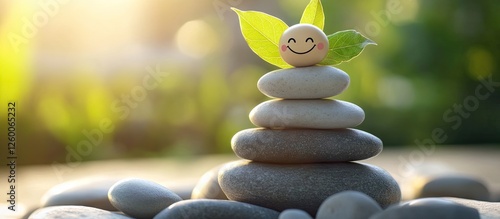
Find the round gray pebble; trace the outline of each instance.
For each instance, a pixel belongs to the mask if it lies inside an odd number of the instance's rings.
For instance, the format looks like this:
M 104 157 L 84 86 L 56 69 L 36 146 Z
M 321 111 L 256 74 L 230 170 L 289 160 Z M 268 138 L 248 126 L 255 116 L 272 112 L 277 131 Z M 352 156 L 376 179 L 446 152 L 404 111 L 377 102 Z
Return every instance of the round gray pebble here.
M 488 202 L 473 200 L 458 198 L 444 198 L 444 199 L 452 201 L 468 207 L 477 209 L 480 213 L 481 219 L 499 219 L 500 217 L 500 202 Z
M 314 217 L 322 202 L 331 195 L 347 190 L 353 190 L 360 191 L 368 195 L 378 202 L 383 208 L 400 201 L 401 193 L 398 185 L 389 173 L 375 166 L 364 164 L 347 162 L 343 163 L 294 164 L 269 164 L 242 160 L 229 163 L 222 167 L 219 173 L 219 184 L 229 199 L 253 204 L 281 211 L 292 208 L 304 210 Z
M 118 209 L 126 214 L 136 218 L 151 218 L 164 209 L 174 203 L 182 200 L 179 196 L 163 186 L 154 182 L 142 179 L 126 179 L 120 181 L 113 185 L 109 191 L 108 196 L 111 203 Z
M 424 198 L 410 201 L 399 205 L 392 206 L 387 209 L 372 216 L 370 219 L 422 219 L 422 218 L 429 219 L 480 219 L 479 213 L 477 209 L 472 208 L 461 205 L 455 202 L 440 198 Z
M 34 212 L 30 215 L 28 219 L 98 219 L 96 218 L 103 219 L 133 219 L 129 217 L 118 213 L 115 213 L 104 210 L 91 207 L 81 206 L 53 206 L 39 209 Z
M 221 166 L 216 166 L 218 167 L 213 168 L 204 174 L 200 179 L 195 187 L 192 192 L 191 198 L 194 199 L 215 199 L 226 200 L 228 199 L 220 187 L 218 180 L 218 173 Z
M 382 151 L 383 145 L 381 140 L 375 136 L 363 131 L 355 129 L 334 129 L 330 130 L 310 129 L 270 129 L 256 128 L 241 131 L 234 135 L 231 142 L 232 148 L 236 155 L 242 158 L 267 163 L 308 163 L 352 161 L 366 159 L 375 156 Z
M 477 200 L 482 201 L 490 201 L 490 193 L 488 189 L 485 185 L 481 180 L 474 178 L 466 176 L 441 176 L 431 180 L 425 184 L 417 194 L 417 198 L 428 197 L 454 197 Z
M 278 219 L 313 219 L 308 213 L 302 210 L 298 209 L 288 209 L 282 212 L 281 212 Z
M 98 208 L 106 210 L 114 211 L 118 210 L 109 202 L 108 196 L 108 192 L 111 186 L 121 179 L 107 178 L 85 178 L 77 180 L 70 181 L 57 185 L 53 187 L 42 196 L 42 207 L 66 205 L 78 205 Z
M 200 199 L 194 199 L 192 200 L 186 200 L 178 202 L 165 209 L 155 216 L 154 219 L 237 219 L 274 219 L 278 218 L 279 213 L 276 211 L 262 207 L 246 203 L 226 200 Z
M 363 193 L 355 191 L 344 191 L 331 196 L 324 201 L 319 208 L 315 219 L 328 219 L 332 218 L 353 219 L 367 219 L 374 214 L 382 211 L 382 209 L 377 202 L 367 195 Z

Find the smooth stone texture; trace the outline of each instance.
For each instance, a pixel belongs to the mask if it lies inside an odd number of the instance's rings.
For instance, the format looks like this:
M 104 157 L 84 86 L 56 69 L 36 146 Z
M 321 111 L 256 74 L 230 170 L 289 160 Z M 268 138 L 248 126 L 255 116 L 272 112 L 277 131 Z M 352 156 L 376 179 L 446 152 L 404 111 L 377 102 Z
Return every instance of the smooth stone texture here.
M 153 218 L 156 219 L 190 219 L 194 218 L 199 219 L 236 219 L 234 218 L 243 219 L 274 219 L 278 218 L 279 213 L 273 210 L 251 204 L 226 200 L 202 199 L 191 200 L 186 200 L 178 202 L 165 209 Z
M 32 213 L 29 217 L 29 219 L 131 219 L 130 217 L 117 213 L 111 212 L 104 210 L 91 207 L 81 206 L 54 206 L 52 207 L 48 207 L 39 209 Z
M 500 217 L 500 202 L 488 202 L 473 200 L 458 198 L 444 198 L 444 199 L 455 202 L 468 207 L 474 208 L 478 210 L 482 219 L 499 219 Z
M 315 219 L 328 219 L 332 218 L 353 219 L 367 219 L 371 216 L 377 213 L 382 211 L 381 207 L 379 206 L 377 202 L 367 195 L 363 193 L 355 191 L 344 191 L 331 196 L 324 201 L 319 208 Z
M 308 129 L 270 129 L 256 128 L 241 131 L 234 135 L 231 142 L 232 148 L 236 155 L 242 158 L 260 162 L 273 163 L 303 163 L 326 162 L 337 162 L 361 160 L 376 156 L 382 151 L 383 145 L 380 139 L 364 131 L 353 129 L 334 129 L 330 130 Z
M 298 209 L 288 209 L 282 212 L 281 212 L 278 218 L 279 219 L 313 219 L 308 213 L 302 210 Z
M 121 179 L 109 178 L 84 178 L 78 180 L 70 181 L 57 185 L 53 187 L 43 195 L 41 203 L 42 203 L 42 207 L 66 205 L 75 205 L 93 207 L 113 211 L 118 210 L 108 201 L 108 192 L 112 185 L 119 181 Z
M 370 219 L 398 219 L 402 218 L 407 219 L 423 219 L 421 218 L 430 219 L 480 219 L 479 213 L 476 209 L 464 206 L 454 202 L 445 199 L 439 198 L 425 198 L 410 201 L 399 205 L 392 206 L 385 210 L 370 217 Z
M 365 117 L 364 111 L 358 106 L 348 102 L 338 100 L 321 99 L 317 100 L 272 100 L 264 102 L 256 106 L 250 113 L 250 120 L 255 126 L 277 129 L 288 128 L 302 128 L 323 129 L 346 128 L 352 128 L 362 123 Z
M 347 190 L 354 190 L 362 192 L 368 195 L 378 202 L 383 208 L 400 201 L 401 193 L 398 185 L 387 171 L 371 165 L 347 162 L 343 163 L 297 164 L 269 164 L 242 160 L 229 163 L 223 166 L 219 172 L 219 182 L 222 189 L 230 200 L 234 200 L 253 204 L 281 211 L 292 208 L 304 210 L 314 217 L 322 202 L 331 195 Z
M 477 200 L 482 201 L 490 201 L 490 193 L 485 185 L 478 179 L 472 177 L 464 176 L 439 176 L 428 181 L 417 193 L 417 198 L 428 197 L 454 197 Z
M 136 218 L 151 218 L 167 207 L 174 203 L 182 200 L 179 196 L 163 186 L 154 182 L 142 179 L 136 179 L 133 178 L 122 180 L 118 182 L 110 188 L 108 195 L 110 202 L 118 209 L 126 214 Z
M 273 98 L 296 99 L 320 99 L 335 96 L 343 92 L 348 86 L 350 82 L 350 79 L 347 73 L 337 68 L 328 66 L 312 66 L 310 67 L 283 69 L 273 71 L 266 74 L 260 78 L 257 84 L 258 89 L 264 94 Z
M 195 187 L 192 192 L 191 198 L 194 199 L 213 199 L 226 200 L 228 199 L 220 187 L 218 180 L 218 174 L 219 170 L 222 166 L 220 165 L 214 168 L 213 168 L 204 174 L 200 179 Z

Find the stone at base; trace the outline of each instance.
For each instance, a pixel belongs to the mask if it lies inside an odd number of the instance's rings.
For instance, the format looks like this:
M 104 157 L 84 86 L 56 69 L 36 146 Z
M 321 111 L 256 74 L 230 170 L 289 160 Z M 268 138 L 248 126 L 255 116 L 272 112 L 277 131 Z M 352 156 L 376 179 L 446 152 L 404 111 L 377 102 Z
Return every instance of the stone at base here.
M 151 181 L 142 179 L 131 178 L 119 181 L 110 188 L 108 195 L 111 204 L 126 214 L 138 219 L 151 218 L 164 209 L 174 203 L 182 200 L 178 195 L 161 185 Z
M 256 128 L 241 131 L 234 135 L 231 142 L 232 148 L 236 155 L 242 158 L 250 160 L 268 163 L 307 163 L 352 161 L 366 159 L 375 156 L 382 151 L 382 141 L 378 138 L 364 131 L 353 129 L 335 129 L 329 130 L 307 129 L 268 129 Z
M 478 210 L 482 219 L 499 219 L 500 217 L 500 202 L 488 202 L 472 200 L 459 198 L 444 198 L 444 199 L 455 202 L 462 205 L 472 208 L 474 208 Z
M 292 208 L 304 210 L 314 216 L 322 202 L 331 195 L 348 190 L 353 190 L 362 192 L 373 198 L 382 208 L 399 202 L 401 197 L 399 186 L 389 173 L 377 167 L 371 165 L 347 162 L 343 163 L 297 164 L 270 164 L 254 162 L 244 160 L 229 163 L 222 167 L 219 173 L 219 182 L 222 189 L 229 199 L 253 204 L 281 211 Z
M 279 213 L 273 210 L 251 204 L 225 200 L 195 199 L 197 200 L 186 200 L 178 202 L 165 209 L 156 215 L 153 219 L 231 219 L 277 219 L 279 214 Z
M 115 213 L 91 207 L 81 206 L 54 206 L 52 207 L 48 207 L 39 209 L 34 212 L 30 215 L 28 219 L 98 219 L 96 218 L 103 219 L 133 219 L 129 217 L 118 213 Z
M 55 186 L 45 193 L 41 201 L 43 207 L 66 205 L 72 205 L 93 207 L 106 210 L 114 211 L 118 210 L 108 201 L 108 192 L 111 186 L 122 179 L 114 178 L 107 178 L 89 177 L 63 183 Z
M 279 218 L 277 219 L 312 219 L 312 217 L 306 212 L 302 210 L 296 209 L 287 209 L 280 213 Z
M 324 201 L 321 205 L 316 216 L 316 219 L 329 219 L 333 218 L 352 219 L 366 219 L 375 214 L 382 211 L 381 207 L 370 197 L 363 193 L 355 191 L 344 191 L 331 196 Z
M 372 216 L 370 219 L 398 219 L 402 218 L 407 219 L 423 219 L 421 218 L 430 219 L 480 219 L 480 217 L 477 209 L 472 208 L 461 205 L 452 201 L 440 198 L 424 198 L 410 201 L 399 205 L 392 206 L 387 209 Z
M 488 189 L 485 184 L 478 179 L 472 177 L 464 176 L 441 176 L 432 179 L 424 185 L 418 193 L 417 197 L 421 198 L 426 197 L 454 197 L 477 200 L 482 201 L 490 201 L 490 193 Z
M 193 190 L 191 195 L 191 199 L 213 199 L 226 200 L 228 199 L 220 187 L 219 183 L 218 182 L 218 173 L 221 166 L 218 166 L 213 168 L 207 172 L 202 176 Z

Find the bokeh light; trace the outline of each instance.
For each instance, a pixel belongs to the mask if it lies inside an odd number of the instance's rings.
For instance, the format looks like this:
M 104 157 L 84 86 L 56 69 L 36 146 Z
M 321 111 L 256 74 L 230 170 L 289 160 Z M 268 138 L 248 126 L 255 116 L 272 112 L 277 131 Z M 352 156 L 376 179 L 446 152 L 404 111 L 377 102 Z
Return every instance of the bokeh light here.
M 181 52 L 185 54 L 194 58 L 202 58 L 216 51 L 220 46 L 220 41 L 218 36 L 216 30 L 211 27 L 208 23 L 202 20 L 195 20 L 187 22 L 180 27 L 176 34 L 176 43 Z

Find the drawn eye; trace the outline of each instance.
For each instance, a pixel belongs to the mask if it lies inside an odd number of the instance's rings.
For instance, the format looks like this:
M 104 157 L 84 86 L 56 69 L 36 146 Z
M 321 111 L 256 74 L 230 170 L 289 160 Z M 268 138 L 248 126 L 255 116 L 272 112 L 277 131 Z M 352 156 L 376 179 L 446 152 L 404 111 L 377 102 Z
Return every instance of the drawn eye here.
M 305 42 L 312 41 L 310 42 L 314 43 L 314 40 L 310 37 L 308 38 L 307 38 Z
M 289 44 L 292 40 L 295 44 L 296 42 L 296 40 L 294 38 L 290 38 L 288 41 Z

